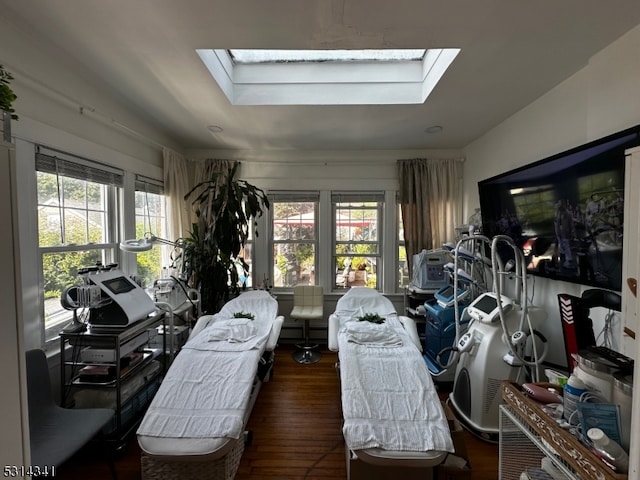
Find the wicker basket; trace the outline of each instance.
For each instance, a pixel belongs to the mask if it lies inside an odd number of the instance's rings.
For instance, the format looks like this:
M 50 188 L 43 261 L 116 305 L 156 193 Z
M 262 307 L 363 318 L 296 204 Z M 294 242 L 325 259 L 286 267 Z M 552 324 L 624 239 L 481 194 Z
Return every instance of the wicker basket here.
M 562 457 L 583 480 L 626 480 L 628 475 L 617 474 L 601 462 L 593 453 L 571 434 L 557 426 L 556 422 L 547 415 L 537 403 L 522 393 L 519 385 L 509 381 L 503 381 L 503 398 L 512 411 L 555 450 L 562 453 Z
M 141 480 L 233 480 L 237 472 L 244 449 L 245 438 L 242 434 L 231 450 L 224 456 L 214 460 L 196 459 L 182 460 L 178 457 L 168 460 L 164 457 L 156 457 L 142 453 L 141 458 Z

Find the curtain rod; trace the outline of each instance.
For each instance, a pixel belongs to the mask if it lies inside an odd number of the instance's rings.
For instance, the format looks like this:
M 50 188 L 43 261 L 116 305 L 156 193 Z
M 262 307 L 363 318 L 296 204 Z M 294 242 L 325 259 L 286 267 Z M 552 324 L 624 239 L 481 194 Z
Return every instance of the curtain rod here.
M 38 79 L 31 76 L 20 69 L 10 65 L 6 65 L 7 69 L 11 71 L 19 74 L 19 78 L 25 79 L 35 85 L 48 94 L 78 109 L 79 115 L 92 114 L 98 120 L 107 125 L 112 127 L 116 130 L 121 130 L 136 138 L 143 140 L 148 144 L 162 149 L 169 148 L 157 141 L 120 122 L 107 114 L 102 112 L 96 108 L 80 101 L 44 83 Z

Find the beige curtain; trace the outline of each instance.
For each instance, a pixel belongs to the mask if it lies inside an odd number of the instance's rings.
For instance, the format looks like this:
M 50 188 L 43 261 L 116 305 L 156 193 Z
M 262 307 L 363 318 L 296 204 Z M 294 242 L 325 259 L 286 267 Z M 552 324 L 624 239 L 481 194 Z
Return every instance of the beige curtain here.
M 164 176 L 164 193 L 167 199 L 167 238 L 174 240 L 186 236 L 191 228 L 191 214 L 187 204 L 184 200 L 184 195 L 189 191 L 189 178 L 187 161 L 182 155 L 164 147 L 163 152 Z
M 398 161 L 400 188 L 400 201 L 403 223 L 409 278 L 413 277 L 411 257 L 424 249 L 428 250 L 440 248 L 446 241 L 455 241 L 455 226 L 462 224 L 462 159 L 409 159 Z

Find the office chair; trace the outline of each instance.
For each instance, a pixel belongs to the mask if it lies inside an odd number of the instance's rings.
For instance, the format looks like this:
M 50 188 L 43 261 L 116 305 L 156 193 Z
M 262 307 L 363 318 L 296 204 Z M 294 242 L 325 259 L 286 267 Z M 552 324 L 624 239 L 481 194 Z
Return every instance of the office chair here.
M 52 392 L 48 366 L 45 354 L 41 349 L 26 351 L 27 388 L 31 454 L 31 466 L 37 466 L 41 469 L 60 466 L 96 436 L 113 418 L 114 414 L 113 410 L 100 408 L 80 409 L 74 409 L 62 408 L 55 403 Z M 116 478 L 113 463 L 109 461 L 112 476 Z
M 310 320 L 323 320 L 323 288 L 320 286 L 307 286 L 299 285 L 294 287 L 294 299 L 293 308 L 290 314 L 291 318 L 297 320 L 304 320 L 303 334 L 304 338 L 304 344 L 297 344 L 298 350 L 293 353 L 293 357 L 298 363 L 305 364 L 310 364 L 318 362 L 321 357 L 321 353 L 314 350 L 318 348 L 318 344 L 311 344 L 309 340 L 310 328 Z

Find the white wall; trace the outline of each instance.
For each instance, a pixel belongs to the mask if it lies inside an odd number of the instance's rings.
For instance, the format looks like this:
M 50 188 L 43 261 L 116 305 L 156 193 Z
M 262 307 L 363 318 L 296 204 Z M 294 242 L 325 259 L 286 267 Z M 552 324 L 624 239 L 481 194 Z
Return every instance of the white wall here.
M 466 160 L 464 170 L 465 192 L 465 217 L 479 205 L 477 182 L 520 166 L 533 162 L 640 123 L 640 25 L 590 59 L 589 63 L 581 70 L 528 106 L 469 145 L 465 149 Z M 547 309 L 549 318 L 543 331 L 551 341 L 551 352 L 548 361 L 564 365 L 564 347 L 557 300 L 557 293 L 566 293 L 579 296 L 586 287 L 569 283 L 537 278 L 534 303 Z M 593 320 L 601 319 L 605 313 L 592 309 Z M 616 333 L 621 336 L 619 316 L 615 321 Z M 601 324 L 594 328 L 598 332 Z

